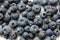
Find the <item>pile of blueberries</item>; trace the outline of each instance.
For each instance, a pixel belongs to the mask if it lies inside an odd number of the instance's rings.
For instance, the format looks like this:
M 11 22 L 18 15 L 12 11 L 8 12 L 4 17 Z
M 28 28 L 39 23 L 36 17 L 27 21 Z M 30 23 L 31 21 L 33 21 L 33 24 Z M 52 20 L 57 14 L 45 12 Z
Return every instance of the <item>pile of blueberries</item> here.
M 38 40 L 56 40 L 56 37 L 60 35 L 60 0 L 33 0 L 33 2 L 28 0 L 0 0 L 0 27 L 1 25 L 0 30 L 0 35 L 2 35 L 8 40 L 17 40 L 17 37 L 19 36 L 22 37 L 18 40 L 35 40 L 33 39 Z M 43 7 L 43 12 L 42 10 Z

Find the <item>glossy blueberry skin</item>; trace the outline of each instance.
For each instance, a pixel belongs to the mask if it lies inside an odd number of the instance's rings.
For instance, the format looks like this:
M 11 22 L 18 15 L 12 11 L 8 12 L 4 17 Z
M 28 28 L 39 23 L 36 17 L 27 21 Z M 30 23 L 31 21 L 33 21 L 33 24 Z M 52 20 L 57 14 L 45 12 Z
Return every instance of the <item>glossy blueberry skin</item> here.
M 26 4 L 27 2 L 28 4 L 28 0 L 21 0 L 22 2 Z
M 50 22 L 48 18 L 46 18 L 42 21 L 46 24 L 48 24 Z
M 4 28 L 0 27 L 0 35 L 4 34 L 3 33 L 3 29 Z
M 60 12 L 58 13 L 57 14 L 58 18 L 60 18 Z
M 49 2 L 49 4 L 53 5 L 57 4 L 58 0 L 48 0 Z
M 6 35 L 10 33 L 11 31 L 11 27 L 7 25 L 5 27 L 4 25 L 3 31 L 3 35 Z
M 30 33 L 29 34 L 29 38 L 33 39 L 34 38 L 34 34 Z
M 39 38 L 42 39 L 46 37 L 46 32 L 43 30 L 41 30 L 38 35 Z
M 56 40 L 56 36 L 54 35 L 52 35 L 51 38 L 51 40 Z
M 16 39 L 17 37 L 17 35 L 15 31 L 13 31 L 10 36 L 11 39 Z
M 16 20 L 12 20 L 9 22 L 9 26 L 12 28 L 16 28 L 17 26 L 18 25 Z
M 40 17 L 35 17 L 34 21 L 33 21 L 35 25 L 42 25 L 43 21 Z
M 26 32 L 30 32 L 30 26 L 27 26 L 24 28 Z
M 22 14 L 23 17 L 27 17 L 28 12 L 27 11 L 23 11 Z
M 41 1 L 43 0 L 39 0 L 39 4 L 43 6 L 48 4 L 48 1 L 46 0 Z
M 18 20 L 18 26 L 26 27 L 24 26 L 28 25 L 28 19 L 24 17 L 20 17 Z
M 20 12 L 25 11 L 26 7 L 26 5 L 22 2 L 20 3 L 19 4 L 18 2 L 17 7 Z
M 40 17 L 43 19 L 47 18 L 46 17 L 46 13 L 47 12 L 44 11 L 40 12 Z
M 38 4 L 40 2 L 37 0 L 33 0 L 34 5 L 35 4 Z
M 8 2 L 4 2 L 3 5 L 4 8 L 8 9 L 10 7 L 10 3 Z
M 56 21 L 57 25 L 60 25 L 60 19 L 59 19 Z
M 59 18 L 57 14 L 53 15 L 53 17 L 51 19 L 51 20 L 56 22 L 58 19 Z
M 27 38 L 29 36 L 28 32 L 24 32 L 22 35 L 23 38 Z
M 25 30 L 21 27 L 17 27 L 15 30 L 15 32 L 19 35 L 21 35 L 24 31 Z
M 54 32 L 54 33 L 56 36 L 60 35 L 60 30 L 59 29 L 55 29 Z
M 26 11 L 30 12 L 31 10 L 32 12 L 32 8 L 33 7 L 30 6 L 26 7 Z
M 33 5 L 32 7 L 32 11 L 35 13 L 39 13 L 41 10 L 40 6 L 38 5 Z
M 20 40 L 25 40 L 25 38 L 21 37 Z
M 57 22 L 52 21 L 48 24 L 50 29 L 53 30 L 55 29 L 57 24 L 55 23 Z
M 0 14 L 1 12 L 4 16 L 6 12 L 6 10 L 4 7 L 0 7 Z M 3 9 L 4 9 L 4 10 L 3 11 Z
M 36 37 L 35 40 L 42 40 L 38 37 Z
M 28 4 L 29 6 L 33 6 L 33 2 L 31 1 L 29 1 Z
M 2 15 L 4 14 L 0 14 L 0 21 L 2 21 L 4 16 Z
M 43 40 L 51 40 L 51 38 L 49 37 L 47 37 Z
M 44 24 L 42 27 L 43 30 L 47 30 L 49 28 L 48 24 Z
M 11 16 L 9 15 L 5 15 L 4 21 L 7 22 L 9 22 L 11 20 Z
M 15 5 L 10 8 L 13 13 L 16 13 L 17 11 L 17 6 Z
M 17 20 L 18 20 L 19 16 L 19 14 L 17 13 L 12 13 L 11 16 L 12 19 Z
M 53 33 L 54 32 L 50 29 L 47 29 L 46 31 L 46 35 L 51 36 Z
M 32 11 L 28 13 L 27 16 L 28 19 L 33 20 L 35 17 L 34 11 L 33 13 Z
M 30 32 L 34 34 L 38 33 L 39 30 L 37 29 L 39 29 L 37 25 L 32 25 L 30 28 Z

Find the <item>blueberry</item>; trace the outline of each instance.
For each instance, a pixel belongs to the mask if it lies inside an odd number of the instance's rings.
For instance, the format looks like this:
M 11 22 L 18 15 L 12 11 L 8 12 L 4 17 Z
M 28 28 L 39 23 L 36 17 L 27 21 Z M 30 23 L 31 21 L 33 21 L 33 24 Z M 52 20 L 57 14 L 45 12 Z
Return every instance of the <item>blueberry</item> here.
M 9 22 L 11 20 L 11 16 L 9 15 L 5 15 L 4 21 L 7 22 Z
M 58 0 L 48 0 L 51 5 L 53 5 L 57 4 Z
M 20 17 L 18 20 L 18 25 L 24 27 L 27 25 L 28 25 L 28 19 L 24 17 Z
M 29 36 L 28 32 L 24 32 L 22 36 L 23 38 L 27 38 Z
M 6 23 L 2 23 L 2 29 L 5 25 L 6 27 Z
M 32 1 L 28 1 L 28 5 L 31 6 L 33 6 L 33 2 Z
M 9 26 L 12 28 L 16 28 L 17 24 L 17 21 L 16 20 L 12 20 L 9 22 Z
M 12 4 L 14 1 L 15 0 L 8 0 L 8 2 Z
M 48 24 L 50 22 L 48 18 L 46 18 L 42 21 L 46 24 Z
M 55 29 L 54 32 L 54 33 L 56 36 L 60 35 L 60 30 L 59 29 Z
M 30 28 L 30 32 L 34 34 L 38 33 L 39 30 L 37 29 L 39 29 L 37 25 L 32 25 Z
M 56 36 L 54 35 L 52 35 L 51 38 L 51 40 L 56 40 Z
M 40 6 L 38 5 L 33 5 L 32 7 L 32 11 L 35 13 L 39 13 L 41 10 Z
M 58 19 L 59 18 L 57 14 L 53 15 L 53 17 L 51 19 L 56 22 Z
M 28 21 L 30 26 L 34 24 L 33 21 Z
M 35 17 L 34 21 L 33 21 L 35 25 L 42 25 L 43 21 L 40 17 Z
M 57 13 L 57 11 L 58 11 L 56 7 L 52 6 L 46 6 L 45 5 L 44 10 L 48 13 L 46 14 L 51 16 Z
M 50 36 L 54 33 L 53 32 L 51 29 L 47 29 L 46 32 L 47 35 Z
M 9 9 L 5 12 L 9 15 L 13 14 L 12 13 L 11 9 Z
M 21 0 L 22 2 L 26 4 L 27 2 L 28 4 L 28 0 Z
M 4 28 L 0 27 L 0 35 L 4 34 L 3 33 L 3 29 Z
M 0 21 L 2 21 L 4 16 L 1 14 L 0 15 Z
M 35 17 L 34 11 L 33 13 L 32 11 L 28 13 L 27 16 L 28 19 L 33 20 Z
M 12 19 L 17 20 L 18 20 L 19 16 L 19 14 L 17 13 L 12 13 L 11 16 Z
M 48 24 L 50 29 L 54 30 L 56 27 L 56 22 L 52 21 Z
M 9 40 L 13 40 L 10 38 L 6 39 Z
M 3 31 L 6 35 L 7 34 L 11 32 L 11 27 L 7 25 L 5 25 L 3 29 Z
M 11 39 L 16 39 L 17 37 L 17 35 L 15 31 L 13 31 L 10 36 Z
M 51 40 L 51 37 L 47 37 L 43 40 Z
M 42 40 L 38 37 L 36 37 L 35 40 Z
M 21 12 L 25 10 L 26 9 L 26 5 L 22 2 L 20 3 L 18 3 L 17 6 L 18 10 Z
M 30 6 L 26 7 L 26 11 L 30 12 L 31 10 L 32 12 L 32 8 L 33 7 Z
M 27 11 L 23 11 L 22 14 L 23 17 L 27 17 L 28 12 Z
M 46 37 L 46 32 L 43 30 L 41 30 L 38 35 L 39 38 L 42 39 Z
M 11 12 L 16 13 L 17 11 L 17 6 L 11 6 L 10 10 L 11 8 Z
M 48 1 L 46 0 L 41 1 L 43 0 L 39 0 L 40 5 L 44 6 L 48 4 Z
M 18 35 L 21 35 L 24 31 L 25 30 L 21 27 L 17 27 L 15 30 Z
M 40 17 L 43 19 L 47 18 L 46 17 L 46 12 L 42 11 L 41 13 L 40 11 Z
M 25 38 L 21 37 L 20 40 L 25 40 Z
M 30 26 L 27 26 L 24 28 L 26 32 L 30 32 Z
M 4 16 L 6 12 L 6 10 L 4 7 L 0 7 L 0 14 L 1 12 Z M 4 9 L 4 10 L 3 11 L 3 9 Z
M 29 34 L 29 38 L 33 39 L 34 38 L 34 34 L 30 33 Z
M 33 0 L 34 5 L 35 4 L 38 4 L 40 2 L 37 0 Z
M 4 8 L 8 9 L 10 7 L 10 3 L 8 2 L 4 2 L 3 4 Z
M 48 24 L 44 24 L 42 27 L 43 30 L 47 30 L 48 28 Z
M 19 0 L 13 0 L 14 2 L 15 3 L 17 4 L 21 1 Z

